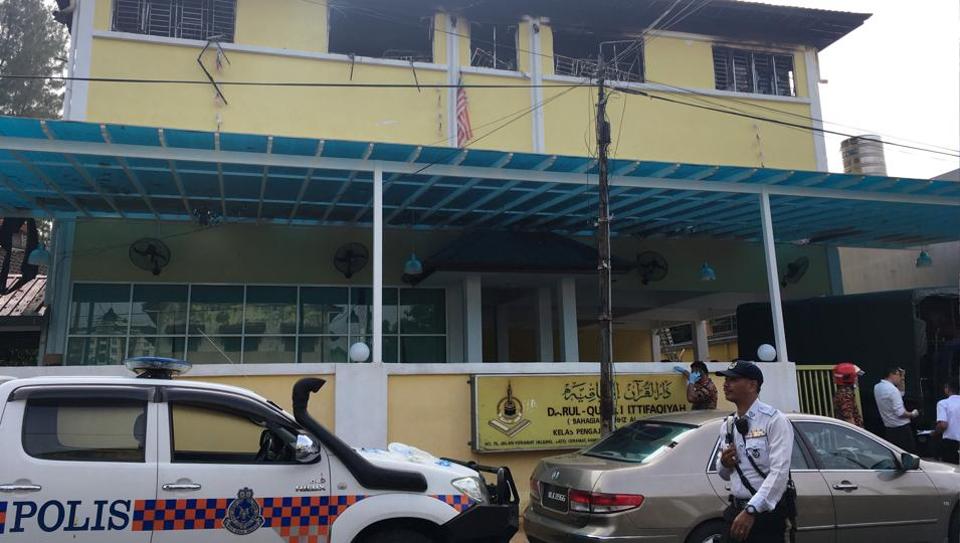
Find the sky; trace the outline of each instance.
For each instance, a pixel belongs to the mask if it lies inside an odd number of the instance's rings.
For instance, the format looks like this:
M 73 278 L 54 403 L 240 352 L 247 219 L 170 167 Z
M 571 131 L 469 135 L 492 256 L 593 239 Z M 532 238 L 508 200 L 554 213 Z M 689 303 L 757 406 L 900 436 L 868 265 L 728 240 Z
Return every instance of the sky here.
M 960 0 L 760 0 L 772 4 L 874 14 L 862 26 L 820 53 L 822 114 L 828 129 L 857 134 L 869 133 L 881 135 L 884 139 L 922 147 L 945 147 L 960 155 Z M 928 178 L 960 168 L 960 159 L 888 146 L 885 150 L 889 176 Z M 828 157 L 831 171 L 842 171 L 840 144 L 844 137 L 826 135 Z

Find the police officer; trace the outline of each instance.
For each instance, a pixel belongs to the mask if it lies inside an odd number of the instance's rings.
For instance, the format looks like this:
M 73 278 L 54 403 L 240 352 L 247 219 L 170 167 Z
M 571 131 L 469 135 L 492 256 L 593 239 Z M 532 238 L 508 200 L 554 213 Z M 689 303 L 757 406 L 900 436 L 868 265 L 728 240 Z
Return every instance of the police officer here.
M 764 374 L 757 365 L 744 361 L 735 361 L 727 369 L 716 374 L 725 377 L 723 389 L 726 399 L 736 405 L 736 413 L 726 418 L 720 432 L 726 446 L 721 449 L 719 476 L 731 483 L 730 504 L 724 513 L 725 529 L 725 542 L 769 543 L 783 541 L 786 528 L 786 520 L 795 518 L 795 494 L 790 476 L 790 467 L 794 438 L 793 426 L 780 411 L 758 400 Z

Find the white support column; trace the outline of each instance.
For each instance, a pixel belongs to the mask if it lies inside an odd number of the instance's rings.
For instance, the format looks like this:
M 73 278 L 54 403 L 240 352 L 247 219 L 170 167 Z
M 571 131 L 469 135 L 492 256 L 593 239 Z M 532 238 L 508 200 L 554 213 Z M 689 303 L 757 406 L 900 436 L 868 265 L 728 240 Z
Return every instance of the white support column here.
M 90 78 L 91 72 L 94 20 L 96 4 L 96 0 L 77 0 L 73 19 L 71 40 L 75 42 L 72 46 L 72 69 L 68 72 L 69 76 L 79 78 Z M 72 81 L 70 87 L 69 105 L 65 105 L 65 120 L 82 121 L 87 120 L 89 81 Z
M 651 330 L 651 354 L 652 362 L 659 362 L 663 359 L 662 356 L 662 351 L 661 338 L 659 330 Z
M 383 322 L 383 172 L 381 167 L 377 166 L 374 170 L 373 179 L 373 308 L 373 335 L 372 362 L 378 364 L 383 362 L 383 332 L 382 328 Z
M 464 280 L 463 290 L 464 294 L 464 329 L 465 335 L 464 344 L 465 348 L 464 357 L 464 363 L 483 363 L 482 320 L 482 285 L 480 276 L 470 276 Z
M 533 152 L 538 153 L 545 153 L 545 140 L 544 113 L 541 105 L 543 101 L 543 90 L 542 86 L 543 80 L 542 71 L 541 40 L 540 27 L 542 23 L 540 18 L 532 17 L 526 22 L 529 26 L 529 42 L 528 47 L 530 64 L 532 123 L 532 132 Z
M 807 77 L 807 93 L 810 100 L 811 108 L 812 125 L 814 129 L 813 134 L 817 170 L 823 172 L 829 171 L 825 139 L 823 131 L 822 112 L 819 90 L 820 73 L 817 49 L 811 47 L 806 49 L 804 57 Z
M 777 353 L 777 360 L 781 362 L 789 361 L 786 342 L 780 287 L 770 203 L 769 192 L 763 191 L 760 196 L 763 239 L 766 261 L 767 276 L 775 340 L 775 346 Z
M 497 355 L 497 362 L 510 362 L 509 327 L 509 307 L 502 304 L 497 306 L 496 311 L 496 333 Z
M 457 147 L 458 139 L 457 112 L 457 91 L 456 86 L 459 82 L 460 74 L 459 34 L 456 16 L 446 12 L 445 16 L 446 20 L 445 25 L 447 29 L 446 38 L 447 73 L 447 82 L 449 86 L 447 90 L 447 128 L 448 146 Z
M 48 309 L 45 338 L 40 357 L 41 364 L 47 355 L 52 355 L 50 362 L 54 362 L 54 356 L 62 357 L 66 351 L 66 333 L 69 322 L 69 313 L 71 293 L 71 274 L 76 226 L 75 219 L 55 220 L 52 234 L 53 244 L 52 266 L 48 273 L 47 285 L 45 292 L 45 304 Z
M 559 289 L 559 300 L 561 327 L 561 362 L 580 362 L 579 355 L 576 291 L 575 278 L 567 277 L 560 280 Z
M 700 360 L 706 362 L 710 361 L 708 334 L 708 322 L 705 320 L 700 320 L 693 323 L 694 355 L 695 360 Z
M 386 448 L 388 439 L 388 370 L 385 364 L 336 364 L 334 393 L 335 397 L 334 422 L 337 435 L 352 446 L 359 447 Z
M 542 287 L 538 289 L 538 357 L 540 362 L 554 362 L 553 324 L 552 299 L 552 290 L 548 287 Z

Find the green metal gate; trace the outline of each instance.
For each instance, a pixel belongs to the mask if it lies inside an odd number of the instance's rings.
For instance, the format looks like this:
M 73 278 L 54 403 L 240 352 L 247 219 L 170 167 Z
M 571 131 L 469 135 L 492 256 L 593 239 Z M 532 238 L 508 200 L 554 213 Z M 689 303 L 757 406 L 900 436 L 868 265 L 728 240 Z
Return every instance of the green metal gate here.
M 797 365 L 797 375 L 801 412 L 835 418 L 833 399 L 836 388 L 832 375 L 833 365 L 821 365 L 803 366 Z M 856 399 L 858 407 L 862 410 L 859 388 L 856 388 Z

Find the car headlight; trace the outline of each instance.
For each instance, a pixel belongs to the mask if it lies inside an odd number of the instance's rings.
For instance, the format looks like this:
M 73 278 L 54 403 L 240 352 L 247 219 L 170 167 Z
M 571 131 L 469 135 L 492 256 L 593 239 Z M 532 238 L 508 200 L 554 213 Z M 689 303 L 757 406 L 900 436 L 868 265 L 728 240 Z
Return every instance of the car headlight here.
M 465 477 L 457 479 L 451 481 L 452 486 L 476 503 L 484 503 L 488 502 L 485 483 L 477 477 Z

